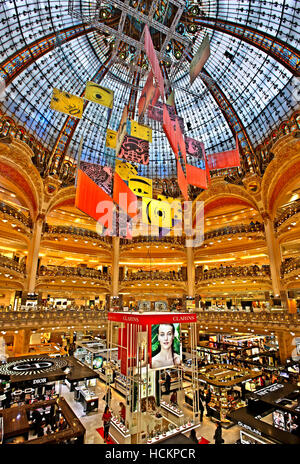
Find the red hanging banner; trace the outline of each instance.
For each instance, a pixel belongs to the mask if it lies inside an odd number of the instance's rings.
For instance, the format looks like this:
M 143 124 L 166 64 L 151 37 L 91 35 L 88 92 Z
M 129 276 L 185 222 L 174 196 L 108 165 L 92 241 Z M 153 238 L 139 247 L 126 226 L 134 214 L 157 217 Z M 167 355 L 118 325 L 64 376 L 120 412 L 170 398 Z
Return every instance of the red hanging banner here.
M 163 77 L 153 44 L 149 29 L 147 24 L 146 23 L 144 27 L 145 35 L 144 34 L 145 39 L 144 44 L 147 57 L 151 65 L 152 70 L 155 78 L 163 101 L 164 101 L 164 81 Z
M 75 206 L 83 212 L 102 224 L 105 227 L 112 227 L 113 213 L 113 199 L 85 173 L 80 168 L 78 172 L 76 193 L 75 200 Z

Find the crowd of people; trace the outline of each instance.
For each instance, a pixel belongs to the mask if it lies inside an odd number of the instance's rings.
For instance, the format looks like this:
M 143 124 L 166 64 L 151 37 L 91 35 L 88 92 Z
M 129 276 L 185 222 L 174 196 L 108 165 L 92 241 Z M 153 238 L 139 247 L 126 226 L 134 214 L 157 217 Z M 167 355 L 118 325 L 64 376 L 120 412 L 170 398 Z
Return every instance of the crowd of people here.
M 277 228 L 291 217 L 299 212 L 300 212 L 300 199 L 296 199 L 292 204 L 288 206 L 280 216 L 278 220 L 275 223 L 275 227 Z
M 7 214 L 13 217 L 23 224 L 24 225 L 30 228 L 32 227 L 32 222 L 30 218 L 28 218 L 22 213 L 15 208 L 1 201 L 0 202 L 0 211 L 5 214 Z
M 179 271 L 166 271 L 168 272 L 155 270 L 153 271 L 144 271 L 141 269 L 135 272 L 129 271 L 127 271 L 125 278 L 124 276 L 124 281 L 141 280 L 178 280 L 182 281 L 183 279 L 183 275 L 181 270 Z
M 259 267 L 258 265 L 242 266 L 236 266 L 234 267 L 230 265 L 224 266 L 221 264 L 217 269 L 217 267 L 210 269 L 205 269 L 198 267 L 196 270 L 196 280 L 199 281 L 227 277 L 247 277 L 266 276 L 270 276 L 270 265 L 263 265 Z
M 300 269 L 300 258 L 286 258 L 281 264 L 281 276 L 284 277 L 284 275 L 289 273 L 297 269 Z
M 12 259 L 7 257 L 3 255 L 0 255 L 0 266 L 10 269 L 15 271 L 24 273 L 25 269 L 25 264 L 23 263 L 21 264 L 16 261 L 16 259 Z
M 43 231 L 47 233 L 56 234 L 66 234 L 77 235 L 83 237 L 91 238 L 100 240 L 99 239 L 101 238 L 101 240 L 107 242 L 105 243 L 110 243 L 111 239 L 109 237 L 105 237 L 101 236 L 95 231 L 78 227 L 70 226 L 55 226 L 47 224 L 45 224 L 44 227 Z
M 103 272 L 94 268 L 82 267 L 55 266 L 45 266 L 41 265 L 38 272 L 39 276 L 61 276 L 68 277 L 70 276 L 90 278 L 103 280 L 107 280 L 109 281 L 111 277 L 109 272 Z
M 68 428 L 68 425 L 60 410 L 54 405 L 51 405 L 49 413 L 46 412 L 45 408 L 34 409 L 30 415 L 28 411 L 28 418 L 32 426 L 33 435 L 40 437 L 62 431 Z

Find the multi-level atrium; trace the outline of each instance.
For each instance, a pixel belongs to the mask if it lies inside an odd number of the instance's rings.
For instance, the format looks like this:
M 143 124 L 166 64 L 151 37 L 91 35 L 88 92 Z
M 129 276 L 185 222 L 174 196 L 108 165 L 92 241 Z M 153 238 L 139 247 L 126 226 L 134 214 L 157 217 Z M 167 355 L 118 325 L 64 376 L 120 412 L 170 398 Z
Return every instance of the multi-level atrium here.
M 215 423 L 220 423 L 224 443 L 300 444 L 300 318 L 300 218 L 299 3 L 295 0 L 262 1 L 240 0 L 178 0 L 56 1 L 9 0 L 1 2 L 0 77 L 0 336 L 0 438 L 3 443 L 70 443 L 163 444 L 191 443 L 194 431 L 197 443 L 219 443 Z M 206 189 L 189 185 L 188 200 L 204 205 L 204 240 L 190 248 L 184 234 L 139 235 L 127 238 L 100 234 L 96 219 L 75 207 L 78 160 L 115 170 L 116 151 L 106 146 L 106 128 L 117 132 L 125 104 L 129 106 L 128 119 L 138 121 L 138 103 L 150 69 L 144 47 L 144 26 L 148 23 L 167 93 L 174 92 L 176 113 L 183 121 L 184 136 L 203 142 L 207 157 L 239 148 L 240 166 L 210 171 L 211 181 Z M 162 195 L 184 201 L 177 180 L 176 159 L 161 124 L 145 115 L 143 123 L 152 127 L 148 164 L 136 164 L 137 175 L 152 179 L 153 197 Z M 109 122 L 107 108 L 86 100 L 81 120 L 51 109 L 50 103 L 54 87 L 82 98 L 88 80 L 115 92 Z M 205 38 L 209 37 L 210 55 L 196 80 L 190 85 L 190 63 Z M 162 359 L 168 336 L 172 338 L 171 358 Z M 103 414 L 107 404 L 111 415 L 109 433 Z M 21 418 L 22 426 L 10 426 Z

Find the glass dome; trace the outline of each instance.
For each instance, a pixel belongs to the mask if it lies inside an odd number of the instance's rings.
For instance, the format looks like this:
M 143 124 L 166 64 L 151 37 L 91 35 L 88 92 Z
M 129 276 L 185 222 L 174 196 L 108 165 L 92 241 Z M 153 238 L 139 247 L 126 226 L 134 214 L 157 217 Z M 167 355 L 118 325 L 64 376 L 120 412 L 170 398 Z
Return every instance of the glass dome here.
M 205 35 L 209 34 L 211 54 L 200 76 L 190 86 L 189 79 L 189 60 L 180 55 L 171 82 L 174 89 L 177 113 L 184 119 L 186 136 L 203 141 L 207 154 L 228 150 L 235 147 L 235 132 L 243 131 L 247 136 L 252 147 L 258 145 L 297 106 L 297 101 L 293 98 L 295 73 L 272 53 L 272 48 L 263 50 L 254 39 L 246 40 L 248 31 L 273 37 L 273 48 L 275 43 L 288 45 L 292 50 L 297 50 L 299 44 L 296 1 L 288 0 L 269 1 L 229 0 L 205 0 L 201 2 L 186 1 L 176 30 L 179 35 L 192 43 L 191 54 L 195 54 Z M 94 80 L 103 86 L 114 90 L 114 105 L 109 125 L 112 130 L 117 130 L 124 105 L 134 91 L 137 103 L 148 72 L 135 75 L 130 66 L 130 48 L 124 61 L 110 62 L 114 40 L 111 34 L 96 28 L 79 17 L 69 14 L 69 2 L 65 0 L 46 1 L 20 0 L 1 2 L 1 76 L 7 79 L 9 73 L 2 63 L 8 63 L 19 71 L 9 81 L 6 98 L 2 105 L 5 113 L 12 116 L 19 125 L 24 126 L 46 147 L 52 150 L 58 142 L 65 142 L 60 135 L 68 117 L 49 108 L 53 87 L 82 96 L 87 80 Z M 115 153 L 105 147 L 107 115 L 107 108 L 88 101 L 82 119 L 75 122 L 73 132 L 62 137 L 69 137 L 67 144 L 67 156 L 76 159 L 80 140 L 83 139 L 82 160 L 114 165 Z M 139 174 L 154 177 L 165 177 L 175 175 L 176 169 L 175 159 L 160 126 L 156 124 L 150 149 L 150 161 L 148 166 L 139 166 Z M 154 16 L 155 21 L 170 25 L 176 11 L 168 10 L 166 2 L 158 0 Z M 123 30 L 132 38 L 138 37 L 142 32 L 138 18 L 127 15 Z M 102 9 L 111 7 L 106 22 L 109 27 L 118 28 L 121 19 L 119 7 L 112 7 L 110 2 L 101 2 Z M 96 6 L 96 2 L 78 1 L 73 2 L 81 15 L 89 15 Z M 151 7 L 151 3 L 130 0 L 129 4 L 138 9 L 143 2 L 145 11 Z M 175 41 L 168 52 L 172 62 L 176 62 L 175 54 L 178 49 Z M 163 33 L 158 33 L 155 45 L 158 49 L 164 38 Z M 34 52 L 45 44 L 49 45 L 47 53 L 41 54 Z M 189 24 L 191 16 L 196 26 L 196 32 Z M 30 54 L 24 66 L 24 53 Z M 174 0 L 175 6 L 183 3 L 178 0 Z M 214 87 L 218 89 L 218 96 L 214 91 Z M 136 109 L 133 118 L 137 119 Z M 208 85 L 209 78 L 213 85 Z

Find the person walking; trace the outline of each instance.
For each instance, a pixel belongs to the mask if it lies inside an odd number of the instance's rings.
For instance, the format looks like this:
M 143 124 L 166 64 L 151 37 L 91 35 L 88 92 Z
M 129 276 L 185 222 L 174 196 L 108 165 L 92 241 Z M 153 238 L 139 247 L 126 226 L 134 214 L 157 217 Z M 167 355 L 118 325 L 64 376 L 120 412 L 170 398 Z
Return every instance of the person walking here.
M 190 433 L 189 439 L 190 438 L 194 443 L 198 444 L 198 439 L 196 435 L 195 429 L 192 429 Z
M 203 402 L 203 396 L 201 391 L 199 391 L 199 404 L 200 418 L 200 422 L 203 422 L 204 407 Z
M 219 445 L 224 443 L 224 439 L 222 437 L 222 430 L 221 423 L 219 422 L 216 423 L 216 428 L 214 436 L 215 444 Z
M 171 378 L 169 372 L 166 372 L 165 381 L 165 394 L 169 394 L 170 392 Z
M 108 404 L 105 408 L 102 418 L 103 422 L 104 434 L 104 443 L 106 443 L 109 439 L 109 431 L 110 423 L 112 415 L 110 411 Z

